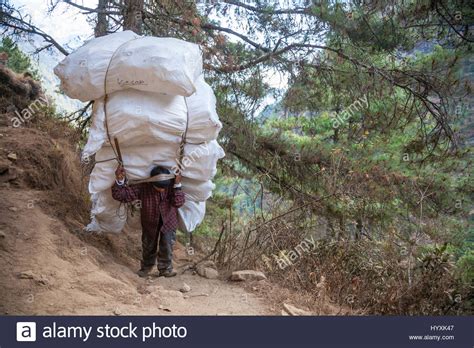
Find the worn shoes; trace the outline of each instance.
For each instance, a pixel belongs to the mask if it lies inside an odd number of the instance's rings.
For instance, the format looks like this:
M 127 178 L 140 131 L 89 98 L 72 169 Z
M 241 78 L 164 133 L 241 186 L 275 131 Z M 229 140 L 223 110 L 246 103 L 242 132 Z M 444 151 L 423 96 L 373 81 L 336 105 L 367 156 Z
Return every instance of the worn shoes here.
M 152 271 L 153 269 L 153 267 L 148 267 L 146 268 L 142 267 L 137 273 L 138 276 L 144 278 L 148 277 Z M 171 277 L 173 277 L 177 275 L 177 272 L 176 272 L 171 269 L 169 270 L 160 270 L 158 276 Z
M 177 275 L 177 272 L 176 272 L 171 269 L 172 270 L 165 270 L 159 271 L 159 276 L 169 277 L 173 277 Z
M 148 267 L 146 268 L 142 267 L 137 273 L 138 276 L 144 278 L 145 278 L 150 275 L 150 274 L 153 269 L 153 267 Z

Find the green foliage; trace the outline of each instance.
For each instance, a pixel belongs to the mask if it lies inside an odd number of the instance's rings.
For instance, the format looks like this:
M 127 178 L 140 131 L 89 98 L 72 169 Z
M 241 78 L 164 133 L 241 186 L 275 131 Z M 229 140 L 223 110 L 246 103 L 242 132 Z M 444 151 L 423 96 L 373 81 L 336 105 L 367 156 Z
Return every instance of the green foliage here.
M 17 45 L 12 39 L 8 37 L 3 37 L 1 43 L 0 48 L 0 52 L 4 52 L 8 54 L 8 60 L 7 67 L 18 73 L 29 73 L 34 79 L 39 80 L 39 74 L 37 70 L 33 66 L 30 58 L 26 55 L 19 49 Z
M 474 284 L 474 250 L 472 249 L 468 251 L 462 256 L 461 256 L 457 262 L 457 267 L 460 273 L 460 278 L 467 284 Z
M 345 295 L 334 299 L 346 306 L 345 297 L 359 290 L 355 305 L 360 309 L 378 313 L 439 314 L 450 310 L 456 290 L 463 292 L 472 277 L 472 236 L 467 228 L 474 185 L 469 170 L 472 166 L 472 156 L 467 148 L 456 147 L 457 134 L 453 130 L 467 128 L 469 113 L 462 101 L 471 92 L 460 67 L 472 50 L 467 39 L 474 12 L 465 0 L 420 1 L 312 1 L 290 0 L 282 14 L 280 4 L 257 1 L 249 7 L 237 2 L 217 2 L 200 12 L 194 2 L 147 2 L 147 34 L 184 38 L 202 46 L 207 79 L 216 91 L 218 113 L 224 125 L 220 138 L 227 155 L 216 181 L 217 189 L 207 205 L 206 219 L 195 233 L 213 240 L 225 231 L 224 244 L 216 257 L 231 264 L 261 257 L 257 252 L 276 253 L 298 243 L 310 231 L 321 237 L 320 253 L 311 260 L 297 280 L 314 290 L 315 283 L 310 275 L 316 273 L 327 278 L 331 293 Z M 246 233 L 289 209 L 303 205 L 305 209 L 292 219 L 288 216 L 251 234 Z M 282 91 L 270 88 L 267 78 L 274 73 L 281 73 L 288 81 Z M 278 101 L 260 114 L 261 106 L 271 95 Z M 238 18 L 240 24 L 232 29 L 222 27 L 232 18 Z M 410 250 L 403 256 L 399 250 Z
M 406 271 L 394 261 L 395 255 L 384 254 L 383 248 L 392 249 L 392 242 L 408 249 L 413 248 L 413 257 L 419 257 L 418 264 L 412 263 L 418 278 L 406 300 L 414 306 L 430 290 L 434 299 L 430 305 L 420 304 L 419 313 L 442 312 L 454 303 L 446 294 L 454 297 L 457 291 L 464 294 L 472 278 L 472 253 L 466 247 L 469 208 L 472 204 L 473 179 L 467 169 L 473 164 L 467 148 L 453 151 L 451 142 L 435 133 L 440 127 L 439 114 L 429 109 L 406 88 L 410 75 L 415 75 L 425 89 L 432 85 L 449 106 L 456 101 L 456 93 L 465 93 L 461 87 L 460 62 L 468 58 L 466 51 L 444 44 L 429 44 L 427 49 L 411 51 L 420 38 L 415 31 L 401 30 L 401 23 L 396 21 L 397 16 L 412 16 L 399 10 L 391 19 L 374 17 L 364 18 L 355 8 L 352 22 L 347 20 L 347 10 L 328 7 L 326 13 L 315 13 L 326 18 L 332 29 L 325 44 L 343 49 L 345 55 L 383 72 L 394 71 L 407 78 L 403 82 L 395 84 L 380 73 L 369 74 L 351 61 L 333 52 L 322 51 L 314 53 L 314 60 L 324 64 L 301 66 L 292 76 L 282 101 L 265 112 L 257 127 L 235 126 L 240 132 L 229 137 L 232 151 L 237 152 L 271 190 L 299 202 L 308 202 L 309 198 L 330 197 L 318 202 L 315 214 L 325 220 L 329 229 L 324 233 L 327 239 L 354 239 L 358 228 L 368 236 L 372 244 L 380 248 L 380 269 L 389 272 L 383 276 L 393 281 L 393 288 L 387 288 L 386 281 L 378 283 L 379 269 L 374 267 L 374 278 L 361 270 L 360 276 L 383 295 L 377 299 L 366 298 L 358 305 L 378 307 L 381 312 L 400 311 L 399 309 L 384 307 L 391 291 L 398 292 L 397 284 L 404 283 Z M 449 115 L 448 127 L 454 127 L 466 115 L 465 111 Z M 428 290 L 430 276 L 443 279 L 439 286 Z M 350 261 L 340 262 L 335 273 L 348 267 L 353 275 Z M 244 117 L 234 110 L 230 114 L 234 123 Z M 335 125 L 335 119 L 348 112 L 349 117 Z M 356 250 L 353 259 L 363 258 L 363 250 Z M 359 100 L 367 100 L 367 104 L 355 104 Z M 428 30 L 428 36 L 437 36 Z

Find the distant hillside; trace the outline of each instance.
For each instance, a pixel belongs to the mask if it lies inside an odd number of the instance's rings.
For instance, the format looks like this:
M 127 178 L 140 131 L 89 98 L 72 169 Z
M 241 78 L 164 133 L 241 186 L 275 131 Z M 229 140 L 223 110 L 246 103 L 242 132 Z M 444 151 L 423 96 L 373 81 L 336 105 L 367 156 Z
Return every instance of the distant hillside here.
M 59 79 L 54 75 L 53 68 L 65 57 L 55 49 L 45 50 L 33 55 L 37 47 L 41 47 L 40 40 L 32 40 L 30 41 L 19 41 L 18 45 L 24 53 L 32 56 L 32 61 L 35 67 L 38 71 L 41 78 L 41 84 L 47 95 L 53 97 L 59 111 L 72 112 L 84 105 L 82 102 L 75 100 L 69 98 L 59 92 Z M 81 40 L 77 39 L 69 44 L 75 48 L 81 44 Z

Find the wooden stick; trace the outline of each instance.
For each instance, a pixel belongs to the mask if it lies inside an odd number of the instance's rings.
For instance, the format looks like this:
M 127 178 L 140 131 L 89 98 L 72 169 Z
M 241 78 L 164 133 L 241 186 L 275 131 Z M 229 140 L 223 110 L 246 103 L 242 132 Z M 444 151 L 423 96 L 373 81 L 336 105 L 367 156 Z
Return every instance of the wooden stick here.
M 119 143 L 117 138 L 115 137 L 114 136 L 114 141 L 118 157 L 119 160 L 121 165 L 123 165 L 123 162 L 121 153 Z

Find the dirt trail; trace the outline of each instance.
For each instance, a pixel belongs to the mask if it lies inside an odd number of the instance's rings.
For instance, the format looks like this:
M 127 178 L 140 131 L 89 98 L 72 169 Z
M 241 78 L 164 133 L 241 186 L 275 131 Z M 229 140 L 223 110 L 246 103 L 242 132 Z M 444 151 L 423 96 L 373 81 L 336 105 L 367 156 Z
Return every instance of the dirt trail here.
M 0 314 L 19 315 L 114 315 L 251 315 L 280 314 L 281 309 L 272 309 L 268 294 L 273 285 L 264 281 L 242 286 L 222 278 L 211 280 L 187 272 L 171 279 L 157 278 L 141 279 L 136 274 L 140 257 L 140 228 L 137 217 L 130 221 L 123 233 L 116 235 L 86 234 L 83 230 L 90 208 L 87 199 L 87 181 L 91 166 L 81 164 L 78 145 L 81 141 L 81 132 L 73 128 L 67 120 L 56 117 L 52 109 L 46 107 L 36 108 L 29 118 L 18 118 L 40 96 L 46 98 L 41 91 L 41 86 L 30 78 L 0 65 L 0 180 Z M 177 243 L 175 253 L 176 269 L 190 261 L 182 245 Z M 185 282 L 192 289 L 184 294 L 178 291 Z
M 141 279 L 135 274 L 139 252 L 139 230 L 129 227 L 123 234 L 103 237 L 81 235 L 79 227 L 76 232 L 69 230 L 61 220 L 51 217 L 42 203 L 46 193 L 42 191 L 6 188 L 1 188 L 0 253 L 0 313 L 12 315 L 154 315 L 256 315 L 275 314 L 265 302 L 254 293 L 249 293 L 240 286 L 224 280 L 211 280 L 187 273 L 168 279 L 152 277 L 148 279 Z M 181 247 L 176 252 L 178 266 L 186 256 Z M 190 292 L 183 294 L 178 291 L 185 281 L 191 288 Z

